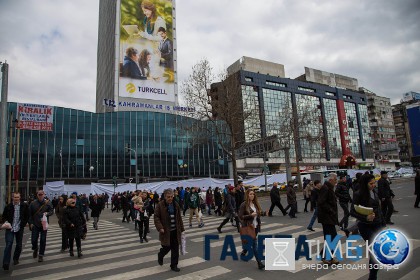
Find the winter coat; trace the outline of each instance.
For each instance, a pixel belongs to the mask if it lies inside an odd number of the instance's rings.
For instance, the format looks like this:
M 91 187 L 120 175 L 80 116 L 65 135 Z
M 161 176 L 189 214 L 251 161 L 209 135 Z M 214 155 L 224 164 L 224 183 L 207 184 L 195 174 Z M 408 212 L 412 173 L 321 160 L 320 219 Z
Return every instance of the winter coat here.
M 373 190 L 375 198 L 376 199 L 372 199 L 370 196 L 369 202 L 365 205 L 361 205 L 361 196 L 359 191 L 354 193 L 353 200 L 350 211 L 351 216 L 355 217 L 358 221 L 367 224 L 378 224 L 384 226 L 385 226 L 385 220 L 383 216 L 380 204 L 380 200 L 377 193 L 375 189 Z M 373 221 L 369 221 L 367 220 L 367 216 L 365 215 L 360 214 L 355 210 L 354 205 L 359 205 L 361 206 L 373 208 L 374 214 L 375 212 L 375 217 Z
M 56 207 L 55 210 L 56 215 L 58 220 L 58 225 L 59 223 L 60 228 L 64 228 L 65 226 L 63 222 L 63 220 L 64 212 L 66 208 L 65 203 L 62 204 L 59 202 Z
M 352 200 L 349 193 L 349 189 L 346 183 L 339 182 L 337 185 L 335 192 L 336 197 L 338 198 L 340 203 L 347 203 L 352 201 Z
M 53 215 L 54 210 L 52 206 L 52 202 L 44 200 L 41 202 L 37 199 L 30 204 L 29 209 L 29 221 L 28 219 L 29 224 L 36 226 L 38 228 L 42 228 L 41 219 L 45 212 L 47 217 Z M 38 209 L 42 209 L 39 212 Z
M 296 199 L 296 193 L 293 186 L 288 186 L 287 189 L 287 201 L 289 205 L 293 205 L 297 202 Z
M 82 232 L 82 228 L 86 223 L 86 221 L 83 213 L 76 207 L 67 207 L 64 212 L 63 219 L 65 225 L 67 230 L 67 234 L 69 238 L 76 238 L 81 236 Z M 71 227 L 71 225 L 72 224 L 75 226 Z
M 317 203 L 318 213 L 318 222 L 322 224 L 334 225 L 338 225 L 338 217 L 337 200 L 334 191 L 334 187 L 331 183 L 326 181 L 319 191 L 318 199 Z
M 193 192 L 195 193 L 190 193 L 190 195 L 188 197 L 187 204 L 189 208 L 194 209 L 198 208 L 200 204 L 200 200 L 199 196 L 197 192 Z
M 159 233 L 159 239 L 162 246 L 170 246 L 170 230 L 171 226 L 170 221 L 170 216 L 168 210 L 168 205 L 164 199 L 157 204 L 154 215 L 154 223 L 156 228 Z M 175 218 L 178 244 L 181 244 L 181 234 L 184 230 L 183 222 L 182 219 L 179 205 L 173 202 L 175 209 Z M 159 232 L 162 229 L 164 229 L 164 233 Z
M 214 193 L 215 203 L 216 206 L 221 206 L 222 204 L 222 197 L 220 192 L 218 191 Z
M 206 204 L 208 205 L 212 205 L 214 202 L 214 197 L 212 192 L 210 191 L 211 192 L 207 192 L 206 195 Z
M 281 198 L 280 197 L 279 188 L 273 186 L 270 192 L 270 198 L 272 203 L 274 204 L 280 202 Z
M 89 206 L 89 207 L 91 210 L 91 217 L 99 217 L 102 210 L 102 203 L 100 199 L 98 198 L 95 204 L 95 200 L 92 200 Z
M 226 204 L 225 212 L 231 214 L 237 213 L 236 212 L 236 202 L 234 196 L 233 197 L 232 193 L 228 193 L 225 198 L 225 206 Z
M 239 209 L 239 213 L 238 216 L 242 224 L 242 226 L 246 226 L 254 224 L 253 223 L 253 219 L 255 218 L 251 215 L 253 212 L 253 211 L 250 207 L 246 207 L 246 202 L 244 202 L 240 205 Z M 263 211 L 259 212 L 261 213 L 257 213 L 257 232 L 260 232 L 261 230 L 261 221 L 260 217 L 263 216 L 265 216 L 267 214 Z
M 378 193 L 379 199 L 390 199 L 393 193 L 392 192 L 390 188 L 390 184 L 388 180 L 384 178 L 380 178 L 378 181 Z

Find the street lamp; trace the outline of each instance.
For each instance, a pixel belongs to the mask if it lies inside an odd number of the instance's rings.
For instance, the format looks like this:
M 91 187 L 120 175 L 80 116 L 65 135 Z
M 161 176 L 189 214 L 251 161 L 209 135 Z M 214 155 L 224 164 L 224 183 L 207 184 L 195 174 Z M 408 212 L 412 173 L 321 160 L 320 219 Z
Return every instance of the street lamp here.
M 92 178 L 92 171 L 94 170 L 94 166 L 90 166 L 89 168 L 90 174 L 90 178 Z
M 128 146 L 124 148 L 128 149 L 127 150 L 127 151 L 131 151 L 134 152 L 135 158 L 135 173 L 136 187 L 136 191 L 138 187 L 138 167 L 137 152 L 136 150 L 131 148 Z M 131 167 L 131 163 L 130 161 L 130 165 Z

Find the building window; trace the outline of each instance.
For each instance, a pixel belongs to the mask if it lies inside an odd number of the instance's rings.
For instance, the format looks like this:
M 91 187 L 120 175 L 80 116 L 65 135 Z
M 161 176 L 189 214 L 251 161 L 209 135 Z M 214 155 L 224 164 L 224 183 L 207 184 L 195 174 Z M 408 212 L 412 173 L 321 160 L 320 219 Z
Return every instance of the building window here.
M 343 95 L 343 98 L 346 99 L 353 99 L 352 96 L 347 95 Z
M 253 82 L 253 78 L 249 77 L 245 77 L 245 81 L 249 82 Z
M 269 81 L 266 81 L 266 84 L 269 85 L 275 86 L 278 87 L 286 87 L 286 84 Z
M 336 96 L 336 94 L 332 92 L 325 92 L 325 95 L 330 96 Z
M 304 87 L 298 86 L 298 90 L 309 92 L 315 92 L 315 90 L 313 89 Z

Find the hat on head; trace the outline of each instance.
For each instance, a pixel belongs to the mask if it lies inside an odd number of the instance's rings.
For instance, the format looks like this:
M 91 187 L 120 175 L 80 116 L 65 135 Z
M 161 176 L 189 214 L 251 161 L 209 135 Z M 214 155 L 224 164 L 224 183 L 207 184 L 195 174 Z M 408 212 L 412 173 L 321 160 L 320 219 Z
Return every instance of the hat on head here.
M 381 171 L 380 175 L 381 173 L 381 175 L 388 174 L 388 172 L 386 171 Z

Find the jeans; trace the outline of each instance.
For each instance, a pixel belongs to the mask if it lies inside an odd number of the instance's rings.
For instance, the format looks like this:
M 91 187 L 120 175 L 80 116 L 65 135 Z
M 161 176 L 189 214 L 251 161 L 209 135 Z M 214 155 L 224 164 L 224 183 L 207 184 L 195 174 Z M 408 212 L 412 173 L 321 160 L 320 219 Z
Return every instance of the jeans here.
M 313 215 L 308 226 L 306 227 L 308 228 L 312 228 L 314 223 L 317 218 L 318 213 L 318 209 L 316 206 L 314 209 Z
M 342 219 L 339 224 L 340 227 L 347 228 L 348 226 L 349 216 L 350 216 L 348 204 L 347 202 L 341 202 L 339 203 L 341 207 L 342 208 L 344 213 L 344 217 Z
M 32 228 L 32 233 L 31 237 L 32 245 L 32 250 L 38 250 L 38 239 L 40 235 L 39 257 L 40 256 L 44 256 L 46 244 L 46 239 L 47 233 L 48 232 L 43 230 L 42 225 L 39 229 L 37 226 L 33 225 Z
M 5 235 L 5 246 L 3 260 L 3 264 L 10 264 L 11 253 L 12 249 L 13 243 L 14 238 L 16 238 L 16 247 L 14 253 L 13 260 L 19 260 L 20 255 L 22 251 L 22 241 L 24 230 L 24 228 L 22 228 L 17 232 L 13 232 L 10 230 L 6 230 Z

